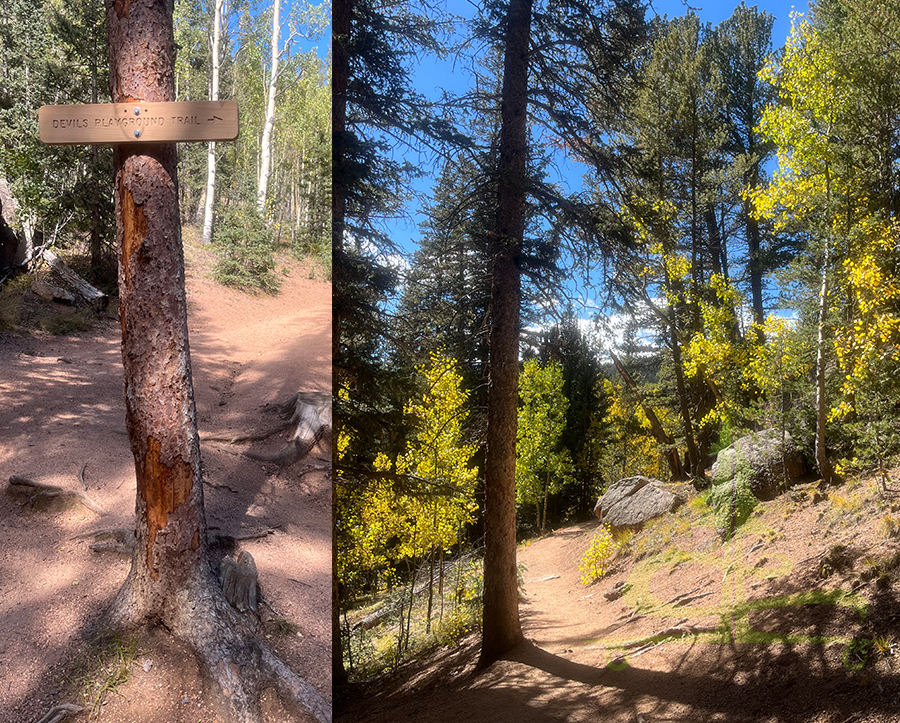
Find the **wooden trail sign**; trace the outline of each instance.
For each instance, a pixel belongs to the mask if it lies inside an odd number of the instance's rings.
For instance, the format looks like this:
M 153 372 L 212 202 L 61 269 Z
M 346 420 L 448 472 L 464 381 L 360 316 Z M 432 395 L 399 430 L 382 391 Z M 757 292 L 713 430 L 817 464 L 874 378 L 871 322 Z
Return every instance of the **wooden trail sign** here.
M 39 110 L 39 133 L 42 143 L 58 145 L 189 142 L 234 140 L 238 134 L 238 109 L 235 101 L 224 101 L 129 103 L 43 106 Z

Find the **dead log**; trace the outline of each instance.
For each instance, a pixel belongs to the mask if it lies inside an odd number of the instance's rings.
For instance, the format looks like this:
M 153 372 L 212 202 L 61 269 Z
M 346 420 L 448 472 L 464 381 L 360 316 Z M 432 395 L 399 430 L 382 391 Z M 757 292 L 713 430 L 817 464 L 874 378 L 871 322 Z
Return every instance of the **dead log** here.
M 69 268 L 61 259 L 48 249 L 44 249 L 41 253 L 41 257 L 55 270 L 64 281 L 77 291 L 84 300 L 102 310 L 108 306 L 108 299 L 107 295 L 90 284 Z
M 60 302 L 73 305 L 76 301 L 76 296 L 60 287 L 56 286 L 36 277 L 31 284 L 31 289 L 37 296 L 48 301 Z

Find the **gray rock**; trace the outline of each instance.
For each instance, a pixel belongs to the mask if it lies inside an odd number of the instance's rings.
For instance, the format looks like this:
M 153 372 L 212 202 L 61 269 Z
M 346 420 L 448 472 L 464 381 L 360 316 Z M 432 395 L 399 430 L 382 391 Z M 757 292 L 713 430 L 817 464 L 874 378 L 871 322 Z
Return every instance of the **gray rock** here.
M 711 471 L 713 484 L 720 484 L 745 475 L 750 488 L 756 498 L 763 501 L 773 499 L 799 480 L 806 472 L 806 465 L 791 436 L 785 431 L 783 441 L 781 430 L 764 430 L 743 437 L 719 452 Z
M 684 502 L 684 498 L 667 490 L 661 481 L 641 476 L 623 479 L 611 485 L 597 503 L 594 509 L 594 513 L 600 521 L 615 529 L 621 528 L 638 527 L 650 520 L 673 511 Z

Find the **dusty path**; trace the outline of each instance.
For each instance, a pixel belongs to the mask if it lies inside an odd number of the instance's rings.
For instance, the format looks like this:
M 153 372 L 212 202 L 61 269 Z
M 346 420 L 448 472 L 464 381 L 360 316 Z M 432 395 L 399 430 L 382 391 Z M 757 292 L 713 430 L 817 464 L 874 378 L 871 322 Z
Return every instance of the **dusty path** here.
M 73 642 L 110 599 L 126 575 L 130 562 L 122 555 L 89 551 L 90 541 L 74 537 L 89 530 L 130 525 L 134 507 L 134 468 L 125 432 L 119 325 L 108 319 L 89 332 L 69 337 L 0 335 L 0 484 L 12 475 L 79 490 L 78 474 L 83 465 L 87 494 L 110 513 L 101 517 L 78 505 L 66 507 L 58 502 L 33 510 L 5 492 L 0 495 L 0 723 L 22 723 L 38 718 L 54 703 L 72 700 L 60 673 L 71 659 Z M 273 529 L 267 536 L 238 543 L 256 558 L 263 594 L 290 625 L 267 621 L 263 634 L 288 663 L 330 699 L 330 449 L 326 438 L 302 461 L 285 470 L 240 455 L 249 445 L 202 444 L 207 516 L 211 531 L 240 536 Z M 204 256 L 188 253 L 189 330 L 200 436 L 232 436 L 258 433 L 281 425 L 276 406 L 300 391 L 311 399 L 327 400 L 330 393 L 330 284 L 310 279 L 306 269 L 295 265 L 278 298 L 254 297 L 220 287 L 205 278 Z M 139 651 L 129 682 L 110 695 L 99 720 L 115 723 L 193 723 L 217 720 L 193 659 L 161 633 Z M 265 454 L 279 449 L 286 441 L 278 435 L 251 447 Z M 277 703 L 266 703 L 272 720 L 282 720 Z
M 876 583 L 865 571 L 898 552 L 898 541 L 883 534 L 883 504 L 870 499 L 867 511 L 848 518 L 827 501 L 812 504 L 784 499 L 765 504 L 763 511 L 731 545 L 718 544 L 709 518 L 686 508 L 682 517 L 633 539 L 632 554 L 619 560 L 599 583 L 584 587 L 577 565 L 598 524 L 591 522 L 566 528 L 520 549 L 518 558 L 525 566 L 525 587 L 519 610 L 527 643 L 483 673 L 475 673 L 479 636 L 468 637 L 459 648 L 442 650 L 361 691 L 337 720 L 356 723 L 419 722 L 527 723 L 543 721 L 630 723 L 672 722 L 809 723 L 883 722 L 900 720 L 900 664 L 896 652 L 879 652 L 874 640 L 900 642 L 900 608 L 896 575 Z M 621 582 L 625 594 L 610 601 L 604 596 Z M 636 549 L 648 553 L 636 563 Z

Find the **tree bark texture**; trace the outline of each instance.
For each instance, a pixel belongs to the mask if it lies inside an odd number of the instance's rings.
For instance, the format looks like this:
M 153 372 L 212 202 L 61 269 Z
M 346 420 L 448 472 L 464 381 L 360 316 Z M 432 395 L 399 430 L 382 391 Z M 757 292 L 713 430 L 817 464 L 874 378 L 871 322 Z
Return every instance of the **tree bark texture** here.
M 344 283 L 342 251 L 346 209 L 346 182 L 344 146 L 344 136 L 346 129 L 346 110 L 349 69 L 348 43 L 350 38 L 352 7 L 352 0 L 334 0 L 332 18 L 333 37 L 332 48 L 332 160 L 333 173 L 332 196 L 332 249 L 333 257 L 332 287 L 335 293 L 332 314 L 332 359 L 338 359 L 341 341 L 341 316 L 344 306 L 340 301 Z M 340 618 L 340 598 L 337 577 L 337 548 L 333 543 L 332 548 L 332 679 L 335 686 L 345 685 L 349 680 L 343 664 Z M 333 445 L 332 469 L 337 470 L 338 445 Z M 336 522 L 333 509 L 332 516 L 332 539 L 336 540 Z M 339 388 L 337 380 L 333 378 L 333 389 Z M 333 489 L 332 499 L 337 499 Z
M 162 623 L 172 634 L 192 645 L 219 687 L 223 716 L 236 723 L 260 723 L 259 693 L 264 685 L 275 685 L 286 701 L 311 713 L 318 721 L 330 721 L 330 707 L 312 687 L 283 665 L 253 636 L 251 624 L 229 607 L 208 557 L 199 448 L 189 352 L 175 144 L 122 144 L 114 152 L 120 307 L 127 427 L 136 469 L 136 529 L 131 571 L 99 626 L 114 630 L 131 629 L 150 623 Z M 174 101 L 174 46 L 172 22 L 173 0 L 107 0 L 112 102 L 118 103 Z
M 485 470 L 485 543 L 483 637 L 479 667 L 486 667 L 514 648 L 523 640 L 518 611 L 516 552 L 515 474 L 518 386 L 518 366 L 521 286 L 519 259 L 525 224 L 527 140 L 527 78 L 532 0 L 511 0 L 508 12 L 501 113 L 497 231 L 491 241 L 492 269 L 492 291 L 490 317 L 490 383 L 488 396 L 487 443 Z
M 125 376 L 126 420 L 136 467 L 138 536 L 132 582 L 142 589 L 141 598 L 168 597 L 170 589 L 203 568 L 206 537 L 199 449 L 188 346 L 183 259 L 174 144 L 117 145 L 114 156 L 120 301 Z M 174 101 L 172 62 L 174 55 L 171 25 L 171 2 L 140 3 L 114 0 L 109 5 L 112 93 L 115 103 Z

